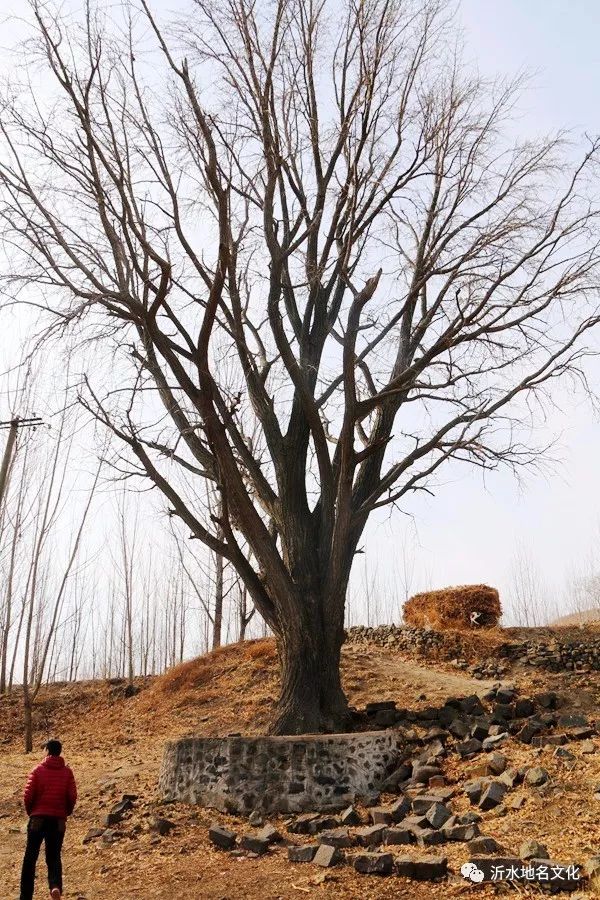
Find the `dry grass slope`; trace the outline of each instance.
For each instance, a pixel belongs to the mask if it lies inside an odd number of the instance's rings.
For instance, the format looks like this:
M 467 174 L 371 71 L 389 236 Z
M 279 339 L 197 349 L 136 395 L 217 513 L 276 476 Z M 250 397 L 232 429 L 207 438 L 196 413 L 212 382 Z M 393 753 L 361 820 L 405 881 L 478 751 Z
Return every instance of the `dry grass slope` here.
M 498 591 L 486 585 L 464 585 L 416 594 L 407 601 L 404 607 L 404 619 L 407 624 L 415 627 L 448 628 L 471 628 L 471 613 L 480 613 L 476 623 L 480 627 L 492 627 L 497 625 L 501 615 L 501 608 Z

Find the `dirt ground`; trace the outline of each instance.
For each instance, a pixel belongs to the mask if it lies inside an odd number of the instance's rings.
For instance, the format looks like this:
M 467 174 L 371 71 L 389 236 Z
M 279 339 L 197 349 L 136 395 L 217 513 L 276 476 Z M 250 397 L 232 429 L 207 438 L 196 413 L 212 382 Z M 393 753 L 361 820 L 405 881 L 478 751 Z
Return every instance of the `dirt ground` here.
M 128 900 L 159 897 L 193 900 L 284 900 L 306 896 L 318 898 L 413 898 L 423 900 L 475 894 L 483 898 L 510 888 L 467 884 L 458 872 L 467 852 L 462 844 L 446 844 L 441 849 L 455 875 L 445 884 L 422 884 L 395 877 L 383 879 L 358 875 L 350 866 L 321 871 L 310 865 L 290 865 L 284 847 L 275 848 L 264 858 L 236 856 L 214 850 L 207 840 L 208 825 L 215 820 L 241 833 L 249 829 L 247 822 L 195 807 L 157 803 L 156 784 L 164 740 L 193 732 L 200 734 L 254 733 L 263 731 L 278 687 L 273 646 L 267 641 L 227 649 L 146 684 L 139 696 L 126 700 L 114 695 L 115 687 L 104 683 L 52 687 L 42 696 L 37 715 L 36 747 L 57 733 L 64 740 L 66 760 L 73 766 L 79 783 L 80 800 L 69 827 L 65 845 L 66 899 L 73 900 Z M 485 813 L 481 830 L 515 854 L 524 839 L 535 839 L 547 844 L 552 856 L 565 862 L 578 861 L 600 852 L 600 800 L 593 797 L 600 780 L 600 738 L 593 753 L 584 755 L 578 743 L 569 745 L 577 758 L 570 769 L 548 750 L 536 750 L 511 740 L 505 750 L 512 766 L 540 764 L 552 774 L 551 789 L 544 795 L 519 787 L 510 796 L 525 798 L 522 808 L 499 818 L 493 811 Z M 361 707 L 367 700 L 396 699 L 399 706 L 412 708 L 434 704 L 451 695 L 485 692 L 490 683 L 457 675 L 445 664 L 425 668 L 384 649 L 348 646 L 344 652 L 345 685 L 352 703 Z M 26 819 L 19 801 L 26 775 L 43 752 L 26 757 L 20 750 L 18 699 L 0 704 L 0 738 L 3 742 L 0 793 L 0 874 L 7 898 L 16 898 Z M 565 709 L 585 710 L 591 719 L 600 718 L 600 674 L 551 676 L 515 671 L 510 678 L 526 692 L 554 688 L 565 696 Z M 119 829 L 124 835 L 114 844 L 82 843 L 86 831 L 98 825 L 110 807 L 124 792 L 139 795 L 134 810 Z M 452 755 L 443 765 L 450 785 L 466 780 L 469 767 Z M 157 815 L 170 819 L 177 826 L 168 837 L 160 837 L 149 827 Z M 47 897 L 44 868 L 40 862 L 36 897 Z M 454 807 L 466 812 L 467 800 L 458 792 Z M 538 888 L 519 888 L 521 896 L 539 896 Z M 578 897 L 597 896 L 591 887 Z M 281 818 L 270 819 L 285 833 Z

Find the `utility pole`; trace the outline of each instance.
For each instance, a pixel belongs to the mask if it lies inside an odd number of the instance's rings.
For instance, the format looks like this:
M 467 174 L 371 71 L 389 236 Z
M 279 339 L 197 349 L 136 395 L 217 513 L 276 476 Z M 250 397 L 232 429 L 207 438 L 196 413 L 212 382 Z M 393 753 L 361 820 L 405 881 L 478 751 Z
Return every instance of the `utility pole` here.
M 8 435 L 2 460 L 0 467 L 0 512 L 3 505 L 11 464 L 19 428 L 30 427 L 34 427 L 41 424 L 42 420 L 38 417 L 22 418 L 16 417 L 8 421 L 0 422 L 0 429 L 4 429 L 8 428 Z

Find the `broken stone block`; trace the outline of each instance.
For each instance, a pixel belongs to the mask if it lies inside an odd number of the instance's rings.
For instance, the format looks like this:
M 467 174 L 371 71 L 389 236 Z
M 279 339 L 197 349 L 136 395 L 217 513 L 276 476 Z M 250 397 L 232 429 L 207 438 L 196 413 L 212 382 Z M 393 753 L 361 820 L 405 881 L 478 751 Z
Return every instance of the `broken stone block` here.
M 397 823 L 404 819 L 411 809 L 411 802 L 407 797 L 404 796 L 389 807 L 393 823 Z
M 515 768 L 507 768 L 497 779 L 509 789 L 513 788 L 522 781 L 520 774 Z
M 472 740 L 476 740 L 481 743 L 489 734 L 490 724 L 488 720 L 483 722 L 477 722 L 472 725 L 470 731 L 470 737 Z
M 451 722 L 449 726 L 449 730 L 455 737 L 459 739 L 463 739 L 470 735 L 470 728 L 468 724 L 461 720 L 456 719 Z
M 505 755 L 499 752 L 492 752 L 487 760 L 488 767 L 494 775 L 501 775 L 505 770 L 507 766 L 507 760 Z
M 313 864 L 326 868 L 334 866 L 343 861 L 343 856 L 339 849 L 330 845 L 321 844 L 313 857 Z
M 396 701 L 391 700 L 387 701 L 370 702 L 366 704 L 365 711 L 367 715 L 372 715 L 381 711 L 389 711 L 396 710 Z
M 440 802 L 440 799 L 438 795 L 424 795 L 415 797 L 412 801 L 412 810 L 415 815 L 425 815 L 431 807 Z
M 442 831 L 430 828 L 421 828 L 416 826 L 411 829 L 419 846 L 424 847 L 432 846 L 441 844 L 445 842 L 445 838 Z
M 501 851 L 501 848 L 494 838 L 486 836 L 477 836 L 469 842 L 468 847 L 469 853 L 475 855 L 483 855 L 497 853 Z
M 415 836 L 413 831 L 407 827 L 397 827 L 391 826 L 385 830 L 384 839 L 384 843 L 388 845 L 399 845 L 410 844 L 415 841 Z
M 247 834 L 241 837 L 240 845 L 241 849 L 261 855 L 267 852 L 269 848 L 269 842 L 257 834 Z
M 292 846 L 288 847 L 288 860 L 291 862 L 305 863 L 312 862 L 320 846 L 312 843 L 311 845 L 306 845 Z
M 394 770 L 392 774 L 385 779 L 381 786 L 382 793 L 392 793 L 398 790 L 400 784 L 402 784 L 410 778 L 413 770 L 412 765 L 405 763 Z
M 480 832 L 477 824 L 457 824 L 450 827 L 444 827 L 442 831 L 445 839 L 451 841 L 463 842 L 467 841 L 471 841 L 477 837 Z
M 455 749 L 458 752 L 462 759 L 467 759 L 472 757 L 483 750 L 483 746 L 481 741 L 475 738 L 471 738 L 471 739 L 457 744 Z
M 217 848 L 229 850 L 234 848 L 236 841 L 236 834 L 217 824 L 212 824 L 209 829 L 209 839 Z
M 324 816 L 320 817 L 318 816 L 309 822 L 309 834 L 316 834 L 325 830 L 330 830 L 337 827 L 339 825 L 339 821 L 336 817 L 330 816 Z
M 484 751 L 491 751 L 504 744 L 508 740 L 510 736 L 508 732 L 504 731 L 496 735 L 489 736 L 483 741 L 482 746 Z
M 533 697 L 534 702 L 538 705 L 546 709 L 555 709 L 559 706 L 558 699 L 558 695 L 554 692 L 550 691 L 537 694 Z
M 360 846 L 369 847 L 382 843 L 384 834 L 386 829 L 384 825 L 373 825 L 358 829 L 355 833 L 355 835 L 357 842 Z
M 517 691 L 515 687 L 506 685 L 500 687 L 497 689 L 495 698 L 498 703 L 504 704 L 508 704 L 512 703 L 516 696 Z
M 513 719 L 515 715 L 515 709 L 513 705 L 508 703 L 496 703 L 493 708 L 492 715 L 492 724 L 502 724 Z
M 380 824 L 387 825 L 392 824 L 393 820 L 392 814 L 390 810 L 382 807 L 375 807 L 371 809 L 369 814 L 372 824 L 378 825 Z
M 396 723 L 399 715 L 395 709 L 378 710 L 374 716 L 374 724 L 381 728 L 386 728 L 393 727 Z
M 253 827 L 259 827 L 263 826 L 264 822 L 264 818 L 262 812 L 259 810 L 254 810 L 250 815 L 248 820 L 249 825 Z
M 520 742 L 527 744 L 531 744 L 533 737 L 539 734 L 543 731 L 543 726 L 538 722 L 534 720 L 530 720 L 517 732 L 516 737 Z
M 452 813 L 447 807 L 440 803 L 434 803 L 429 809 L 426 815 L 427 820 L 432 828 L 437 829 L 441 828 L 451 817 Z
M 585 754 L 591 754 L 596 751 L 596 747 L 593 741 L 589 740 L 586 740 L 581 743 L 581 752 Z
M 435 776 L 429 779 L 428 784 L 428 788 L 441 788 L 445 786 L 445 780 L 443 776 L 439 775 L 440 776 Z
M 531 741 L 531 745 L 535 747 L 556 746 L 561 746 L 567 743 L 567 736 L 564 734 L 540 735 L 534 736 Z
M 485 811 L 492 809 L 500 804 L 504 798 L 507 789 L 505 785 L 498 781 L 494 781 L 484 790 L 478 804 L 479 808 Z
M 478 803 L 486 785 L 486 782 L 479 780 L 475 780 L 466 783 L 464 786 L 464 791 L 471 803 L 474 804 Z
M 550 777 L 549 773 L 543 767 L 532 767 L 526 771 L 524 780 L 527 785 L 535 787 L 538 787 L 543 785 L 549 781 Z
M 341 827 L 333 830 L 322 832 L 319 836 L 319 843 L 341 848 L 348 848 L 354 846 L 356 842 L 353 836 L 351 836 L 347 828 Z
M 356 871 L 362 874 L 377 875 L 382 875 L 384 876 L 392 874 L 394 867 L 394 859 L 391 853 L 360 853 L 354 859 L 354 867 Z
M 535 704 L 528 698 L 519 698 L 515 704 L 515 718 L 527 718 L 535 714 Z
M 588 727 L 589 723 L 587 718 L 585 715 L 578 713 L 572 713 L 570 714 L 565 714 L 560 716 L 557 723 L 559 727 L 564 728 Z
M 478 823 L 482 821 L 482 816 L 474 811 L 468 811 L 460 816 L 458 819 L 458 824 L 474 824 Z
M 288 826 L 288 831 L 295 834 L 312 834 L 316 833 L 316 827 L 313 831 L 313 826 L 320 818 L 318 814 L 314 813 L 308 813 L 297 816 Z M 332 825 L 329 827 L 334 827 L 337 825 L 337 821 Z
M 421 881 L 432 881 L 447 877 L 447 858 L 430 856 L 418 858 L 406 856 L 395 857 L 395 867 L 396 871 L 399 876 Z
M 481 716 L 485 715 L 485 710 L 479 697 L 475 694 L 474 694 L 460 700 L 460 710 L 470 716 Z
M 538 859 L 545 859 L 549 857 L 548 850 L 546 846 L 534 840 L 529 840 L 522 843 L 519 852 L 519 856 L 523 859 L 528 860 L 537 858 Z
M 439 767 L 431 765 L 423 765 L 417 764 L 413 770 L 412 775 L 412 781 L 418 784 L 427 784 L 431 777 L 442 774 Z
M 257 834 L 257 836 L 267 841 L 269 844 L 274 843 L 278 843 L 282 841 L 282 836 L 276 828 L 268 823 L 261 828 Z
M 340 814 L 340 823 L 345 826 L 351 826 L 358 825 L 362 822 L 360 816 L 353 806 L 350 806 Z

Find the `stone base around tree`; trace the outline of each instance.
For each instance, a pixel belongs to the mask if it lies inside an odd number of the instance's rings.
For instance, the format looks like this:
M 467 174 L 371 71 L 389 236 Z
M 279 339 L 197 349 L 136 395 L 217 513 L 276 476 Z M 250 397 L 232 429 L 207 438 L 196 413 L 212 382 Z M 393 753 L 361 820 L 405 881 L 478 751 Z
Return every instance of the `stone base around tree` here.
M 396 763 L 404 740 L 400 732 L 390 730 L 347 734 L 211 738 L 190 737 L 166 744 L 158 789 L 163 800 L 198 804 L 232 814 L 247 815 L 257 809 L 267 813 L 338 810 L 358 799 L 367 799 L 375 794 Z

